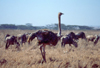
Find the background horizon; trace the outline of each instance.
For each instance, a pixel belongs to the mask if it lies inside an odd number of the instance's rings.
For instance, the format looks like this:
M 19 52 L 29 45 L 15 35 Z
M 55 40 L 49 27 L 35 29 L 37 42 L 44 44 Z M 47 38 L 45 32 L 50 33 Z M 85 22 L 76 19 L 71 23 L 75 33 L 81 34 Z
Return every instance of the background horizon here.
M 61 16 L 61 23 L 67 25 L 77 25 L 94 26 L 99 26 L 100 21 L 99 17 L 100 19 L 100 3 L 99 5 L 100 1 L 98 0 L 86 0 L 82 1 L 78 0 L 64 0 L 60 1 L 56 0 L 55 1 L 53 0 L 44 1 L 36 0 L 32 1 L 34 0 L 26 1 L 28 0 L 19 0 L 15 1 L 11 0 L 7 1 L 9 0 L 0 0 L 0 24 L 10 24 L 21 25 L 25 25 L 27 23 L 31 23 L 33 27 L 34 26 L 45 26 L 49 24 L 53 24 L 58 23 L 58 17 L 57 17 L 59 12 L 61 12 L 65 14 Z

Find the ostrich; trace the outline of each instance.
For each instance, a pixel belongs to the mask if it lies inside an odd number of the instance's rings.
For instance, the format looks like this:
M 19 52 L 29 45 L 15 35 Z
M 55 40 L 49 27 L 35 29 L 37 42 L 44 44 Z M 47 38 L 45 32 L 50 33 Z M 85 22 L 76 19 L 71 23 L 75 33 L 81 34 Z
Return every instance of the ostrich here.
M 75 42 L 71 36 L 72 35 L 69 35 L 61 37 L 61 47 L 65 47 L 65 44 L 69 44 L 71 46 L 72 43 L 75 47 L 78 47 L 76 42 Z
M 86 37 L 88 42 L 91 41 L 93 42 L 95 40 L 96 36 L 97 35 L 89 35 Z
M 84 32 L 79 32 L 81 33 L 77 33 L 76 36 L 78 39 L 81 38 L 86 40 L 87 42 L 87 40 L 86 36 Z
M 69 36 L 73 39 L 77 40 L 78 39 L 74 32 L 71 32 L 67 35 L 65 36 Z
M 19 34 L 16 36 L 18 41 L 22 44 L 22 46 L 27 42 L 28 36 L 32 33 L 25 33 L 23 34 Z
M 65 47 L 65 44 L 69 44 L 71 46 L 72 43 L 76 48 L 77 46 L 77 44 L 73 39 L 77 40 L 78 39 L 75 34 L 74 32 L 70 32 L 70 33 L 66 35 L 61 37 L 61 47 Z
M 36 37 L 36 33 L 32 33 L 28 36 L 27 41 L 29 45 L 31 41 Z
M 100 38 L 97 34 L 95 41 L 94 39 L 94 44 L 95 46 Z
M 61 17 L 61 15 L 63 15 L 63 13 L 60 12 L 58 13 L 58 34 L 51 31 L 50 30 L 39 30 L 35 32 L 35 37 L 37 37 L 38 45 L 40 45 L 40 51 L 41 51 L 42 57 L 44 59 L 42 60 L 42 64 L 43 62 L 46 62 L 46 57 L 45 57 L 45 47 L 46 45 L 49 45 L 49 46 L 55 46 L 57 43 L 59 39 L 61 37 L 61 18 L 60 17 Z M 34 35 L 33 36 L 34 36 Z M 34 37 L 33 38 L 34 38 Z
M 5 40 L 6 44 L 5 49 L 8 49 L 9 46 L 12 45 L 16 44 L 16 49 L 17 47 L 19 51 L 20 47 L 19 49 L 20 44 L 17 42 L 17 37 L 15 36 L 10 36 L 8 33 L 5 37 Z
M 78 39 L 75 34 L 74 32 L 70 32 L 69 34 L 61 37 L 61 47 L 65 47 L 65 44 L 69 44 L 71 46 L 72 43 L 76 48 L 77 46 L 77 44 L 73 39 L 77 40 Z
M 23 46 L 25 44 L 26 40 L 27 39 L 25 34 L 19 34 L 16 36 L 18 40 L 22 45 Z
M 88 43 L 90 41 L 94 43 L 94 45 L 96 45 L 99 39 L 99 36 L 97 35 L 88 35 L 87 38 Z
M 8 37 L 11 35 L 7 34 L 5 37 L 5 40 L 7 36 Z

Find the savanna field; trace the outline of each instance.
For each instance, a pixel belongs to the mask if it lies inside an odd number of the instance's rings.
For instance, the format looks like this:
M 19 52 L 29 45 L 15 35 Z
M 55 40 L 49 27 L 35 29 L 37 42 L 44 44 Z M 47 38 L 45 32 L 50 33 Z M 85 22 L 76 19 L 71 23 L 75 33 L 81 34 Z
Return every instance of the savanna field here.
M 46 46 L 46 58 L 47 62 L 42 64 L 41 63 L 42 58 L 41 53 L 39 47 L 38 45 L 37 47 L 37 43 L 36 39 L 33 40 L 30 45 L 27 42 L 24 46 L 20 45 L 21 50 L 19 52 L 15 47 L 17 46 L 11 45 L 6 51 L 5 48 L 6 42 L 5 44 L 4 39 L 6 34 L 15 35 L 21 34 L 29 32 L 30 33 L 35 32 L 35 30 L 0 30 L 0 68 L 100 68 L 100 39 L 98 42 L 94 47 L 93 42 L 87 42 L 83 39 L 79 39 L 78 43 L 78 47 L 76 49 L 72 44 L 72 47 L 67 44 L 66 43 L 65 48 L 61 48 L 61 44 L 60 40 L 56 46 L 49 47 L 51 46 Z M 89 35 L 93 35 L 98 34 L 99 36 L 100 32 L 100 31 L 85 30 L 87 31 L 82 31 L 87 35 L 85 36 Z M 80 31 L 78 30 L 64 30 L 63 32 L 62 30 L 62 35 L 65 35 L 72 31 L 76 33 L 79 32 L 81 32 L 81 29 Z M 58 32 L 53 30 L 52 30 L 54 32 Z

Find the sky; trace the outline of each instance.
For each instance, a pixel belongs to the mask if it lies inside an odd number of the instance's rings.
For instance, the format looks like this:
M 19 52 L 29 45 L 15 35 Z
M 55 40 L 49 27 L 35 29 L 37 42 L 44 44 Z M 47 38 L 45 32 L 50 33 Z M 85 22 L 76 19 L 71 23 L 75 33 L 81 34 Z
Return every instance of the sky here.
M 58 23 L 58 13 L 61 12 L 65 14 L 61 16 L 61 23 L 62 23 L 66 25 L 77 25 L 94 26 L 100 26 L 100 0 L 0 0 L 0 24 L 10 24 L 21 25 L 25 25 L 26 23 L 30 23 L 34 26 L 45 26 L 45 25 Z

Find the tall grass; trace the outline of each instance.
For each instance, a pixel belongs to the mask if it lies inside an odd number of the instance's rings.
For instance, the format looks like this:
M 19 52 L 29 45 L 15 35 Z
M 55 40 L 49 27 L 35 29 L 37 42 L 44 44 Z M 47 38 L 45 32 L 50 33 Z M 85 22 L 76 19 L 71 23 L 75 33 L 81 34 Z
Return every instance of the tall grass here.
M 46 57 L 47 63 L 45 63 L 41 64 L 41 62 L 42 58 L 41 53 L 39 49 L 39 46 L 36 45 L 36 39 L 34 39 L 31 43 L 31 45 L 28 45 L 27 43 L 22 47 L 21 45 L 21 51 L 17 51 L 17 48 L 16 50 L 14 45 L 13 45 L 8 48 L 8 50 L 5 50 L 5 46 L 4 39 L 6 34 L 16 35 L 21 33 L 22 34 L 28 32 L 34 32 L 34 30 L 0 30 L 0 68 L 100 68 L 100 41 L 98 42 L 96 46 L 94 46 L 92 42 L 87 42 L 84 40 L 80 39 L 78 43 L 78 48 L 73 47 L 75 46 L 70 47 L 67 43 L 65 46 L 65 48 L 61 48 L 60 40 L 58 43 L 55 47 L 46 46 Z M 99 34 L 100 32 L 100 31 L 83 31 L 87 34 L 85 35 L 92 34 L 92 35 Z M 66 31 L 62 31 L 63 36 L 64 35 L 67 34 L 72 31 L 67 30 Z M 77 31 L 71 30 L 76 33 L 78 32 L 82 32 L 81 31 Z M 58 31 L 53 31 L 56 32 Z

